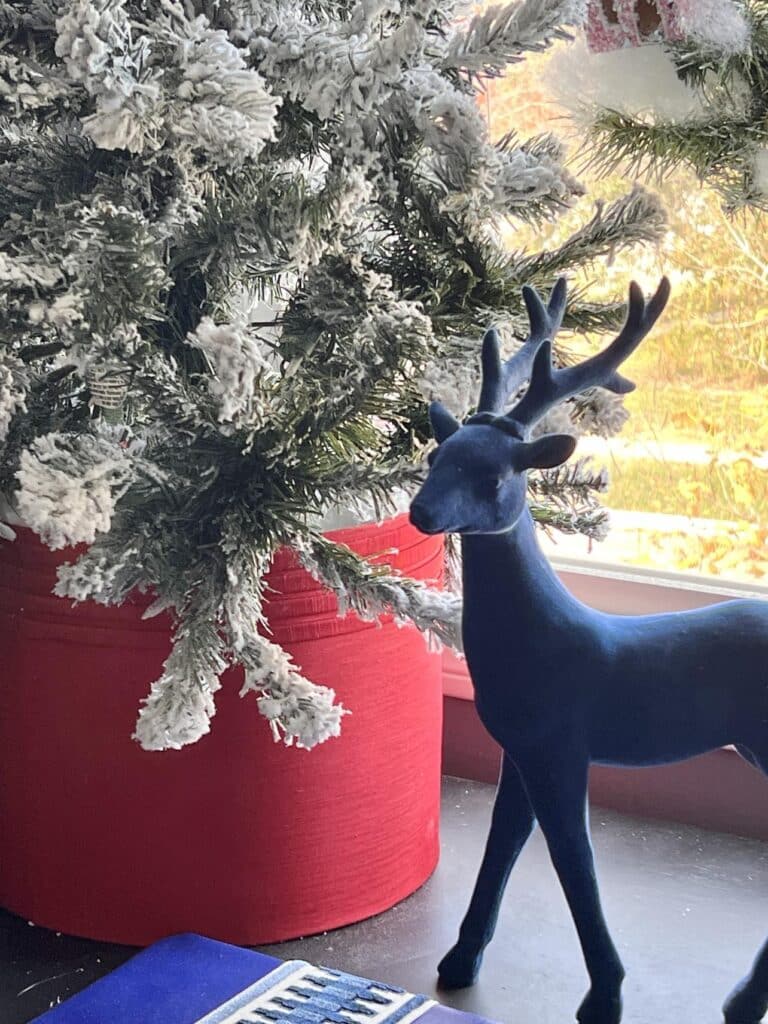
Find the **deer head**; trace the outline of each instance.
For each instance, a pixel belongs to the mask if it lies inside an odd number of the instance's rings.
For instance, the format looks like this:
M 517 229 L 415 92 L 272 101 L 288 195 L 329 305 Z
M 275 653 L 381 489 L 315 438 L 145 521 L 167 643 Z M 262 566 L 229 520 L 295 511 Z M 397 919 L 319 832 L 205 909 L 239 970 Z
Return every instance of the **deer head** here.
M 659 317 L 669 297 L 670 285 L 664 277 L 647 305 L 638 284 L 630 283 L 627 319 L 618 336 L 600 353 L 574 366 L 558 369 L 552 365 L 552 340 L 561 323 L 566 305 L 566 282 L 562 278 L 555 284 L 546 307 L 534 289 L 525 285 L 523 295 L 530 322 L 530 334 L 517 353 L 502 365 L 497 331 L 487 330 L 482 343 L 482 386 L 477 412 L 462 425 L 437 401 L 429 407 L 430 420 L 438 446 L 430 452 L 428 477 L 410 505 L 411 522 L 424 533 L 494 534 L 512 530 L 526 505 L 526 470 L 533 468 L 550 468 L 565 462 L 575 450 L 576 438 L 557 433 L 530 440 L 531 429 L 555 405 L 591 387 L 600 386 L 619 394 L 630 392 L 635 385 L 617 372 L 618 366 L 635 350 Z M 507 402 L 528 379 L 528 387 L 508 412 L 503 411 Z

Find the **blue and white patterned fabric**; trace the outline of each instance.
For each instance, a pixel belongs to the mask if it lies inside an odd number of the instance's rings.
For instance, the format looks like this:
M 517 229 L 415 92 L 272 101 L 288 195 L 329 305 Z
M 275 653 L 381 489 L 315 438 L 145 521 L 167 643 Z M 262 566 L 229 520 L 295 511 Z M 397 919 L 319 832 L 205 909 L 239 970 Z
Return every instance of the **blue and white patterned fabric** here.
M 415 995 L 390 985 L 298 961 L 283 962 L 275 957 L 186 933 L 164 939 L 128 960 L 120 967 L 36 1019 L 39 1024 L 411 1024 L 418 1019 L 418 1024 L 489 1024 L 485 1019 L 440 1005 L 423 995 Z
M 288 961 L 218 1008 L 201 1018 L 199 1024 L 348 1024 L 409 1024 L 433 1006 L 435 1002 L 424 996 L 411 994 L 401 989 L 330 969 L 316 967 L 304 961 Z

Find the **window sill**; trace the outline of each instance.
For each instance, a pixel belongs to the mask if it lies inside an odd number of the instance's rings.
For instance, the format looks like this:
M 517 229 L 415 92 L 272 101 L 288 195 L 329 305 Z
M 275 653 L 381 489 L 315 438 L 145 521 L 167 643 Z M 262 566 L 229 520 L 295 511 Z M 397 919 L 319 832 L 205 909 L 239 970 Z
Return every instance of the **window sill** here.
M 768 600 L 768 586 L 757 583 L 752 584 L 689 573 L 662 571 L 574 558 L 555 558 L 551 561 L 566 586 L 586 603 L 627 614 L 643 614 L 647 609 L 654 612 L 698 607 L 733 598 L 757 597 Z

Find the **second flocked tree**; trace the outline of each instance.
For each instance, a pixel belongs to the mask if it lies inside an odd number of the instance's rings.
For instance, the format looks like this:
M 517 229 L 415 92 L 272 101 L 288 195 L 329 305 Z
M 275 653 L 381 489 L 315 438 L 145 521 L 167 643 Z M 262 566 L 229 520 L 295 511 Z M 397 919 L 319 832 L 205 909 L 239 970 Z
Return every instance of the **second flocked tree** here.
M 726 212 L 749 210 L 764 212 L 768 210 L 768 2 L 764 0 L 730 0 L 718 4 L 701 2 L 700 31 L 681 40 L 662 44 L 687 97 L 687 114 L 672 117 L 668 111 L 654 109 L 653 84 L 649 83 L 645 110 L 625 109 L 616 96 L 612 105 L 601 104 L 587 113 L 592 123 L 588 148 L 596 166 L 604 172 L 627 168 L 634 173 L 664 177 L 680 165 L 694 171 L 698 178 L 720 192 Z
M 157 596 L 149 611 L 170 610 L 176 619 L 172 652 L 140 712 L 135 738 L 147 749 L 177 748 L 207 733 L 222 670 L 236 662 L 276 735 L 308 747 L 338 732 L 343 712 L 332 691 L 307 680 L 263 630 L 263 577 L 278 546 L 293 547 L 306 568 L 335 591 L 341 604 L 369 617 L 387 610 L 444 640 L 452 635 L 459 600 L 373 568 L 322 534 L 329 512 L 342 505 L 373 517 L 414 488 L 428 438 L 425 398 L 440 397 L 458 416 L 467 413 L 479 330 L 494 322 L 511 352 L 524 331 L 521 284 L 547 288 L 557 276 L 623 246 L 657 239 L 664 221 L 657 204 L 640 190 L 600 210 L 564 245 L 550 252 L 508 252 L 499 239 L 501 220 L 554 217 L 581 193 L 553 136 L 489 141 L 475 96 L 479 82 L 563 35 L 583 14 L 572 0 L 522 0 L 469 17 L 438 0 L 290 0 L 8 0 L 0 5 L 0 491 L 6 501 L 1 543 L 12 543 L 15 523 L 30 526 L 51 549 L 85 542 L 88 552 L 59 571 L 61 598 L 118 603 L 137 587 Z M 601 530 L 602 515 L 589 498 L 602 479 L 579 467 L 532 483 L 536 518 L 564 529 Z M 569 409 L 569 418 L 593 430 L 610 430 L 623 418 L 617 398 L 594 391 Z M 613 329 L 624 309 L 592 305 L 582 297 L 569 308 L 566 328 Z

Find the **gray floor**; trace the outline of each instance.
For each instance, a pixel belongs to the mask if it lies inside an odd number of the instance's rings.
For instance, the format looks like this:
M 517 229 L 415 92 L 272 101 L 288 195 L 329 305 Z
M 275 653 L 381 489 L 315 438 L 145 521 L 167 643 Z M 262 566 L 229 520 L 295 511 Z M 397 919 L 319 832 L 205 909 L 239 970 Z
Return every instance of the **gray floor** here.
M 768 931 L 768 844 L 679 827 L 635 821 L 597 810 L 593 812 L 593 834 L 607 917 L 627 967 L 625 1024 L 718 1024 L 722 999 L 747 966 Z M 332 933 L 267 948 L 281 958 L 297 957 L 404 986 L 411 991 L 434 993 L 435 963 L 452 942 L 471 889 L 482 849 L 493 796 L 493 787 L 454 779 L 445 779 L 441 861 L 437 872 L 422 890 L 391 911 L 369 921 Z M 573 927 L 539 834 L 535 834 L 512 875 L 496 938 L 489 948 L 480 982 L 471 990 L 439 995 L 440 1000 L 506 1024 L 564 1024 L 572 1020 L 587 983 Z M 132 950 L 57 936 L 0 911 L 0 1024 L 23 1024 L 122 961 Z

